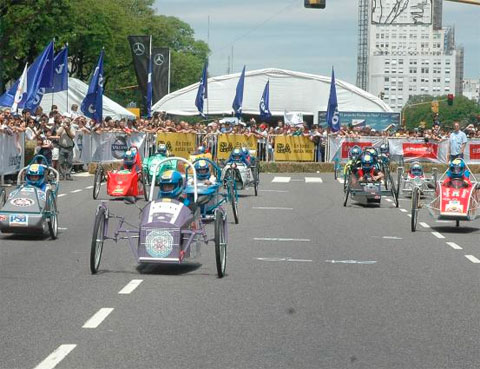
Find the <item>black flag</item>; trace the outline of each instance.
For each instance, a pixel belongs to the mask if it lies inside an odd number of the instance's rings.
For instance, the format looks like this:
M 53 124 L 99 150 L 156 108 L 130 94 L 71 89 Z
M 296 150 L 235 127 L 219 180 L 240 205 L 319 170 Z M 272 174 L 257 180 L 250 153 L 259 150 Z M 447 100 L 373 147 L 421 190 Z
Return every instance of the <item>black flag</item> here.
M 128 40 L 130 44 L 135 71 L 137 79 L 143 99 L 143 102 L 146 102 L 147 90 L 148 69 L 150 53 L 150 44 L 151 36 L 128 36 Z
M 169 93 L 170 85 L 170 52 L 169 48 L 162 47 L 164 48 L 152 48 L 153 68 L 153 104 Z

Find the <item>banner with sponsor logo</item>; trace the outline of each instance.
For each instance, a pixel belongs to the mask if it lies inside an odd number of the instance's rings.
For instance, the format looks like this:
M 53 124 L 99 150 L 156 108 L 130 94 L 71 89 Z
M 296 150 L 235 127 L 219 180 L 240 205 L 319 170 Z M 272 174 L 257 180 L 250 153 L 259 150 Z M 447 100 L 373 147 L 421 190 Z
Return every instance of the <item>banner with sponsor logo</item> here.
M 0 135 L 0 175 L 8 174 L 12 174 L 18 172 L 23 168 L 24 164 L 24 133 L 15 133 L 11 135 L 4 134 Z
M 395 155 L 402 156 L 405 162 L 419 161 L 423 162 L 446 163 L 448 154 L 448 140 L 440 141 L 431 141 L 427 142 L 423 139 L 393 138 L 388 138 L 390 154 Z
M 137 147 L 142 157 L 144 156 L 146 133 L 136 133 L 129 136 L 122 133 L 107 132 L 109 133 L 96 134 L 92 134 L 91 147 L 92 156 L 91 159 L 92 162 L 102 162 L 121 161 L 125 153 L 132 145 Z
M 225 160 L 229 158 L 230 154 L 234 148 L 239 147 L 246 147 L 250 150 L 257 150 L 257 139 L 255 136 L 237 135 L 230 135 L 222 134 L 218 136 L 217 147 L 217 160 Z
M 192 133 L 157 133 L 157 145 L 162 143 L 166 145 L 169 152 L 175 156 L 182 157 L 188 159 L 190 154 L 196 151 L 196 134 Z
M 341 161 L 348 161 L 348 154 L 350 150 L 353 146 L 359 146 L 363 149 L 365 147 L 370 147 L 372 146 L 379 149 L 380 145 L 385 142 L 384 138 L 375 136 L 371 137 L 350 138 L 337 136 L 329 136 L 328 145 L 329 160 L 332 161 L 338 159 Z
M 91 162 L 92 156 L 92 145 L 91 134 L 83 132 L 76 132 L 74 139 L 75 144 L 73 154 L 73 163 L 78 164 L 86 164 Z
M 339 111 L 339 116 L 342 126 L 347 126 L 351 125 L 354 129 L 356 127 L 360 128 L 369 127 L 378 131 L 384 130 L 389 126 L 393 124 L 397 126 L 400 124 L 400 113 L 386 112 L 347 112 Z M 325 125 L 326 119 L 326 111 L 318 111 L 318 121 L 321 125 Z
M 275 161 L 314 161 L 314 152 L 315 146 L 313 142 L 307 137 L 301 136 L 275 136 L 275 148 L 274 157 Z

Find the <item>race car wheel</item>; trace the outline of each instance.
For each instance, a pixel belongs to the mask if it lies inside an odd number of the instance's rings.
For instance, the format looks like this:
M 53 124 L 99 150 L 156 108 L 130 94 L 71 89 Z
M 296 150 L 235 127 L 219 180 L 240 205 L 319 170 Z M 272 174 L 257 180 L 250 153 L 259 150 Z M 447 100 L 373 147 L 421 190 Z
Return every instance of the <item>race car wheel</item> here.
M 92 274 L 96 274 L 98 270 L 100 263 L 103 249 L 105 225 L 106 221 L 105 216 L 105 209 L 102 207 L 100 207 L 97 212 L 94 223 L 93 233 L 92 237 L 90 259 L 90 269 Z
M 103 177 L 103 167 L 99 164 L 96 169 L 94 179 L 93 198 L 96 199 L 97 199 L 99 194 Z
M 147 183 L 148 181 L 147 177 L 143 171 L 140 175 L 140 180 L 142 183 L 144 195 L 145 202 L 149 200 L 149 192 L 148 188 L 149 188 Z
M 348 184 L 348 185 L 345 192 L 344 204 L 343 204 L 345 208 L 347 205 L 348 199 L 350 195 L 350 184 Z
M 334 162 L 334 177 L 335 181 L 337 180 L 338 176 L 338 162 L 336 159 Z
M 235 190 L 233 180 L 229 180 L 228 185 L 228 190 L 229 196 L 232 206 L 233 215 L 234 215 L 235 224 L 239 224 L 238 207 L 238 201 Z
M 460 220 L 456 220 L 456 227 L 459 227 L 460 225 Z
M 3 207 L 5 205 L 6 201 L 6 193 L 5 189 L 1 188 L 3 189 L 0 189 L 0 206 Z
M 52 192 L 51 191 L 47 191 L 46 197 L 47 201 L 47 208 L 46 210 L 50 213 L 49 217 L 47 221 L 49 232 L 51 239 L 56 239 L 58 236 L 58 221 L 57 208 L 55 198 Z
M 415 233 L 417 225 L 418 220 L 419 202 L 419 191 L 418 187 L 415 187 L 412 192 L 411 214 L 411 231 Z
M 396 195 L 396 200 L 397 198 L 396 204 L 397 209 L 399 200 L 401 183 L 403 172 L 403 167 L 398 167 L 397 170 L 397 176 Z M 393 184 L 392 185 L 393 187 Z
M 222 212 L 217 210 L 215 213 L 215 238 L 214 236 L 215 244 L 215 252 L 217 272 L 219 279 L 225 276 L 226 265 L 227 257 L 227 251 L 226 228 L 226 220 Z

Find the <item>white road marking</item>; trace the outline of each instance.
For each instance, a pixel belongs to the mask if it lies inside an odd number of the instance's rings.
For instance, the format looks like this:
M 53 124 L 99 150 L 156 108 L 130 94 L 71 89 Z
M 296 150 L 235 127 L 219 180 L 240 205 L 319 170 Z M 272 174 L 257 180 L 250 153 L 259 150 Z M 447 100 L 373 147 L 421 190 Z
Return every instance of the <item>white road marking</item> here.
M 377 262 L 375 261 L 366 261 L 348 260 L 326 260 L 324 261 L 330 263 L 334 264 L 338 263 L 349 264 L 373 264 Z
M 83 328 L 97 328 L 103 321 L 114 309 L 115 308 L 101 308 L 98 312 L 93 315 L 82 327 Z
M 342 178 L 337 178 L 337 181 L 342 184 L 344 184 L 345 180 Z
M 293 208 L 283 207 L 252 207 L 252 209 L 263 210 L 293 210 Z
M 289 183 L 291 179 L 291 177 L 279 177 L 275 176 L 272 181 L 272 183 Z
M 471 261 L 473 263 L 480 263 L 480 260 L 474 256 L 472 255 L 465 255 L 465 257 Z
M 309 259 L 296 259 L 287 257 L 285 258 L 265 257 L 267 258 L 255 258 L 260 261 L 273 262 L 313 262 L 313 260 Z
M 436 232 L 431 232 L 432 234 L 433 235 L 438 238 L 440 239 L 444 239 L 446 237 L 441 234 L 442 233 Z
M 462 247 L 461 247 L 457 244 L 453 242 L 446 242 L 447 244 L 448 245 L 452 247 L 454 249 L 458 250 L 462 250 Z
M 313 262 L 313 260 L 309 259 L 299 259 L 287 258 L 286 262 Z
M 393 200 L 389 198 L 386 198 L 385 201 L 389 202 L 393 202 Z
M 63 230 L 61 231 L 65 230 L 68 230 L 68 228 L 62 227 L 58 227 L 58 230 Z
M 436 223 L 450 223 L 453 221 L 440 220 L 436 220 Z
M 306 239 L 288 238 L 254 238 L 255 241 L 273 241 L 286 242 L 290 241 L 295 242 L 310 242 L 310 239 Z
M 87 189 L 93 189 L 94 186 L 93 185 L 85 187 L 85 189 L 89 190 Z
M 408 212 L 408 210 L 401 208 L 399 208 L 400 211 L 406 213 Z
M 386 239 L 396 240 L 400 240 L 402 239 L 401 237 L 391 236 L 384 236 L 381 238 Z
M 430 227 L 427 223 L 423 222 L 419 222 L 420 225 L 424 228 L 430 228 Z
M 133 279 L 123 288 L 117 293 L 120 294 L 129 294 L 135 290 L 143 281 L 144 280 L 138 279 Z
M 61 194 L 57 195 L 57 197 L 63 197 L 67 195 L 65 194 Z
M 70 191 L 72 193 L 77 193 L 82 191 L 82 189 L 79 189 Z
M 305 177 L 305 183 L 323 183 L 323 182 L 322 178 L 318 177 Z
M 287 193 L 290 191 L 286 190 L 260 190 L 260 192 L 270 192 L 283 193 Z
M 91 174 L 88 172 L 83 172 L 81 173 L 73 174 L 73 176 L 80 177 L 89 177 L 94 175 L 92 174 Z
M 33 369 L 53 369 L 78 345 L 74 344 L 62 344 L 46 358 Z
M 407 214 L 407 216 L 411 218 L 413 216 L 411 214 Z

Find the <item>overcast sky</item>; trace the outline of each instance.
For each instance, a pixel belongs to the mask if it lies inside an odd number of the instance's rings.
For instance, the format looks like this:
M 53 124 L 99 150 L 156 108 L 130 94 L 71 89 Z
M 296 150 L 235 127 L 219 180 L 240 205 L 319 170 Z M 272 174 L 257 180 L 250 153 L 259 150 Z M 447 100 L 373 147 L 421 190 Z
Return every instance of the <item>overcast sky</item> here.
M 275 67 L 316 74 L 329 75 L 334 64 L 336 77 L 355 84 L 356 80 L 358 1 L 348 0 L 327 0 L 327 9 L 304 9 L 302 0 L 155 0 L 155 6 L 159 14 L 177 17 L 189 24 L 194 30 L 196 38 L 207 41 L 208 27 L 208 16 L 210 16 L 210 46 L 211 52 L 209 74 L 213 76 L 226 74 L 228 65 L 228 59 L 233 44 L 234 72 L 240 72 L 243 65 L 247 64 L 247 70 Z M 456 43 L 465 46 L 465 78 L 480 78 L 480 6 L 454 3 L 445 1 L 443 11 L 443 24 L 456 26 Z M 160 46 L 160 39 L 154 42 Z

